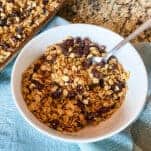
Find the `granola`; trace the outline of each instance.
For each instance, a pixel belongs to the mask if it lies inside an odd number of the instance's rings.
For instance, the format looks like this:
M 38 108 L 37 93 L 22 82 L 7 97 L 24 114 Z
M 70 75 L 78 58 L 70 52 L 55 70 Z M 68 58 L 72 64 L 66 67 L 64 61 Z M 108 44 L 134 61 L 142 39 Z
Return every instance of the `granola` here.
M 22 79 L 22 91 L 23 97 L 30 111 L 42 122 L 51 128 L 63 132 L 75 132 L 89 125 L 96 125 L 103 121 L 107 119 L 120 107 L 125 97 L 127 88 L 126 83 L 128 78 L 128 74 L 123 68 L 116 58 L 112 56 L 107 63 L 103 62 L 95 64 L 92 61 L 92 56 L 103 56 L 106 52 L 106 47 L 103 45 L 99 45 L 91 41 L 87 38 L 82 39 L 78 37 L 74 38 L 70 37 L 59 43 L 50 46 L 46 49 L 45 53 L 26 69 L 23 74 Z
M 66 0 L 66 4 L 59 14 L 64 17 L 70 21 L 74 23 L 79 23 L 79 22 L 83 23 L 87 23 L 94 24 L 108 28 L 120 34 L 125 37 L 128 35 L 144 22 L 151 17 L 151 1 L 149 0 Z M 133 43 L 144 42 L 151 42 L 151 30 L 148 30 L 144 32 L 139 36 L 133 40 Z
M 58 10 L 63 3 L 65 1 L 63 0 L 16 0 L 0 0 L 0 70 L 3 65 L 7 63 L 7 62 L 24 44 L 26 42 L 30 39 L 41 26 L 45 24 L 48 20 L 49 19 L 54 16 L 54 15 Z

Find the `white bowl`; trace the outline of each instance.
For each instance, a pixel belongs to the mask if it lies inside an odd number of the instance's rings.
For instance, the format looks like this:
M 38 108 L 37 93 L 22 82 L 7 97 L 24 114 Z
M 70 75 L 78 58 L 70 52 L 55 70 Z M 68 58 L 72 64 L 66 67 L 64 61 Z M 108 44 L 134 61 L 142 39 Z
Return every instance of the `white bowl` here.
M 67 36 L 72 36 L 89 37 L 93 41 L 107 46 L 107 50 L 109 50 L 123 38 L 112 31 L 103 28 L 92 25 L 82 24 L 71 24 L 69 25 L 61 26 L 53 28 L 39 35 L 33 39 L 23 48 L 21 52 L 17 58 L 13 68 L 11 83 L 13 97 L 17 107 L 21 114 L 26 120 L 29 123 L 35 128 L 41 132 L 47 135 L 58 139 L 63 140 L 70 142 L 77 142 L 81 143 L 86 142 L 92 142 L 104 139 L 109 137 L 123 130 L 135 120 L 138 116 L 142 110 L 145 103 L 147 93 L 148 83 L 146 71 L 142 60 L 137 52 L 134 47 L 130 44 L 125 45 L 120 51 L 117 55 L 118 59 L 123 65 L 126 70 L 130 72 L 130 78 L 128 81 L 128 90 L 125 101 L 119 110 L 109 119 L 101 123 L 97 126 L 88 127 L 72 135 L 63 134 L 52 129 L 46 126 L 40 122 L 29 112 L 25 103 L 22 96 L 21 89 L 21 79 L 23 71 L 38 57 L 42 54 L 46 47 L 63 39 Z

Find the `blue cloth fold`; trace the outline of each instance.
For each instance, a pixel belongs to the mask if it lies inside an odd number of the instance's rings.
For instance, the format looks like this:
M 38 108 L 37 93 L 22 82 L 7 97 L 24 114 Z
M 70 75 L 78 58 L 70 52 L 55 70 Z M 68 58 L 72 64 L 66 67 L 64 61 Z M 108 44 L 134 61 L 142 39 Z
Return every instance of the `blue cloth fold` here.
M 67 143 L 60 141 L 52 139 L 42 134 L 30 126 L 21 116 L 16 108 L 12 98 L 10 87 L 10 77 L 12 68 L 14 61 L 0 74 L 0 151 L 58 151 L 114 151 L 129 151 L 136 150 L 151 151 L 151 101 L 150 103 L 151 97 L 148 97 L 148 101 L 146 107 L 141 115 L 137 121 L 124 131 L 112 137 L 102 141 L 94 143 L 85 144 L 81 144 Z M 151 45 L 145 46 L 139 46 L 138 49 L 145 61 L 146 66 L 148 70 L 149 77 L 151 73 L 150 71 L 151 63 L 150 59 L 151 57 Z M 57 18 L 47 25 L 42 31 L 54 26 L 62 24 L 68 24 L 68 22 L 59 18 Z

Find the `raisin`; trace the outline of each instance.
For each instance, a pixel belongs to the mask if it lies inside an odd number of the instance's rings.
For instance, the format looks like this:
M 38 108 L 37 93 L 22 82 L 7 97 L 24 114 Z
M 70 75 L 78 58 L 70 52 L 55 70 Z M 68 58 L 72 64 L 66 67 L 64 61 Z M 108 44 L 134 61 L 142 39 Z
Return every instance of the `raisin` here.
M 104 88 L 104 80 L 102 79 L 100 79 L 99 82 L 100 87 L 103 88 Z
M 90 43 L 90 42 L 89 38 L 86 38 L 83 40 L 85 45 L 89 45 Z
M 77 44 L 80 44 L 82 41 L 80 37 L 77 37 L 75 41 L 76 41 Z
M 6 26 L 7 22 L 7 19 L 0 19 L 0 26 Z
M 23 30 L 23 27 L 18 27 L 17 26 L 16 31 L 18 34 L 22 34 Z
M 92 59 L 87 59 L 89 60 L 85 60 L 82 64 L 82 65 L 85 69 L 89 68 L 92 64 Z
M 84 56 L 85 54 L 87 56 L 89 54 L 90 50 L 89 48 L 91 48 L 87 45 L 85 45 L 83 49 Z
M 104 53 L 106 48 L 104 45 L 101 45 L 98 47 L 100 52 Z
M 71 91 L 69 92 L 67 97 L 70 99 L 71 99 L 75 98 L 76 94 L 76 92 L 75 91 Z
M 97 64 L 101 67 L 104 67 L 106 63 L 103 59 L 102 61 Z
M 116 57 L 112 55 L 107 61 L 108 64 L 110 61 L 110 60 L 114 59 L 118 60 L 117 59 Z
M 96 86 L 99 86 L 96 84 L 91 84 L 88 86 L 90 91 L 96 88 Z
M 58 88 L 56 91 L 51 94 L 52 98 L 54 99 L 58 99 L 62 96 L 62 92 L 63 93 L 61 88 Z
M 99 79 L 102 78 L 102 75 L 97 69 L 93 68 L 92 71 L 92 73 L 94 77 Z
M 38 90 L 42 90 L 44 87 L 45 86 L 38 81 L 36 80 L 31 80 L 32 83 L 35 84 L 35 85 Z
M 66 47 L 69 48 L 74 46 L 74 39 L 67 39 L 65 42 Z
M 85 107 L 83 103 L 79 100 L 77 100 L 77 106 L 80 108 L 82 113 L 86 112 L 85 111 Z
M 36 72 L 37 72 L 40 67 L 40 64 L 35 64 L 34 67 L 33 71 Z
M 43 4 L 46 5 L 49 1 L 50 0 L 43 0 Z
M 84 90 L 82 85 L 77 85 L 77 89 L 76 87 L 77 92 L 81 94 Z
M 91 112 L 86 112 L 85 115 L 86 120 L 89 122 L 93 121 L 96 116 L 95 113 Z

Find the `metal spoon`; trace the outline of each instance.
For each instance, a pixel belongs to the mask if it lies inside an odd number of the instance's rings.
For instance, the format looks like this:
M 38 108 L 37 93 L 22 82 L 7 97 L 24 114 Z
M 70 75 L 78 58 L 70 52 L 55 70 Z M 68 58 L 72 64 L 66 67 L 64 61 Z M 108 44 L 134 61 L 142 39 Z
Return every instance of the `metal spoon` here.
M 151 28 L 151 19 L 148 20 L 139 27 L 127 37 L 121 41 L 112 49 L 108 52 L 107 52 L 105 56 L 101 57 L 92 57 L 93 63 L 98 63 L 102 61 L 108 62 L 107 61 L 108 59 L 117 52 L 117 51 L 131 40 L 135 38 L 137 36 L 142 32 L 147 29 Z

